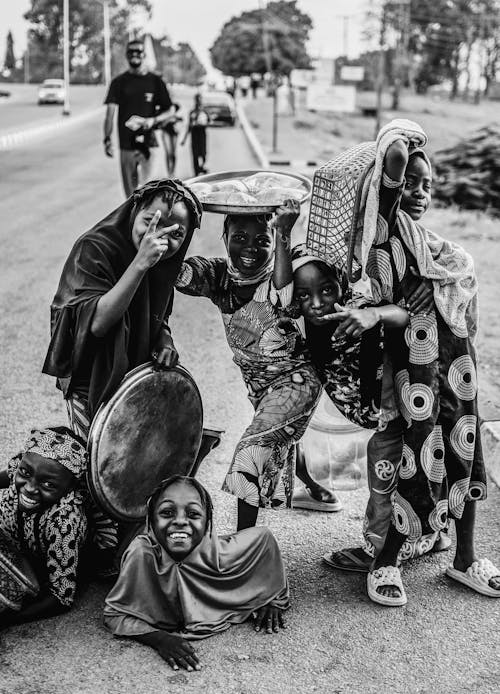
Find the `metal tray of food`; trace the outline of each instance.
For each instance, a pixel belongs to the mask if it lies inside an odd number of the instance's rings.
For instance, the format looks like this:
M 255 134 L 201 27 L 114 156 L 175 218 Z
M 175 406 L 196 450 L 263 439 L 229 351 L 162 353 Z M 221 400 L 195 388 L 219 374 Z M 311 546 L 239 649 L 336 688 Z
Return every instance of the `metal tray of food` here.
M 272 213 L 288 198 L 295 198 L 302 204 L 310 198 L 312 187 L 310 179 L 303 175 L 287 172 L 257 169 L 248 170 L 226 171 L 201 175 L 184 181 L 198 197 L 203 207 L 204 211 L 225 214 L 233 214 L 250 215 Z

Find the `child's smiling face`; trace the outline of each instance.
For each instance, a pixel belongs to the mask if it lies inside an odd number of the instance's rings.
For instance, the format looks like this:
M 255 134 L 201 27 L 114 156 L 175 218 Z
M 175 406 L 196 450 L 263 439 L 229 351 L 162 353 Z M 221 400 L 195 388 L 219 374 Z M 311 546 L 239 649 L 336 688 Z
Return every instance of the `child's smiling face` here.
M 168 249 L 162 256 L 161 261 L 173 256 L 180 248 L 186 237 L 189 228 L 190 220 L 189 212 L 186 206 L 183 202 L 176 202 L 169 211 L 169 205 L 160 198 L 162 197 L 157 197 L 146 206 L 140 209 L 135 218 L 132 230 L 132 239 L 134 246 L 138 249 L 142 239 L 148 228 L 157 210 L 162 213 L 156 228 L 159 231 L 164 228 L 177 224 L 178 228 L 168 233 Z
M 227 229 L 227 251 L 233 265 L 241 274 L 250 278 L 259 272 L 271 259 L 273 252 L 273 232 L 268 228 L 266 223 L 258 220 L 254 217 L 237 217 L 230 219 Z
M 24 513 L 34 513 L 39 512 L 53 505 L 76 486 L 76 478 L 71 471 L 55 460 L 44 457 L 36 453 L 28 451 L 23 456 L 18 466 L 14 480 L 18 495 L 19 506 Z
M 301 313 L 307 321 L 315 325 L 323 325 L 322 316 L 336 312 L 335 303 L 341 301 L 342 293 L 340 285 L 333 277 L 327 266 L 322 263 L 308 262 L 294 271 L 294 298 L 299 304 Z
M 170 485 L 161 493 L 156 502 L 152 520 L 153 530 L 157 540 L 170 556 L 177 561 L 184 559 L 201 541 L 206 531 L 207 523 L 207 512 L 196 488 L 189 484 L 179 481 Z
M 431 172 L 425 159 L 417 154 L 413 154 L 410 158 L 405 173 L 405 186 L 402 195 L 400 206 L 414 221 L 418 221 L 429 207 L 431 200 L 431 193 L 432 181 Z

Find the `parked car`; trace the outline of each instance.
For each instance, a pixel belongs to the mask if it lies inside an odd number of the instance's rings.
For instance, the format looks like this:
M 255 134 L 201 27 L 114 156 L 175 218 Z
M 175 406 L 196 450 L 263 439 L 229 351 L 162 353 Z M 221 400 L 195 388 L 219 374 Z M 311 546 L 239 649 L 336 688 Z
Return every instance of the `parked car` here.
M 38 105 L 47 104 L 64 104 L 65 98 L 65 91 L 64 80 L 60 79 L 45 79 L 38 89 Z
M 211 92 L 206 92 L 202 94 L 202 99 L 203 107 L 208 113 L 210 117 L 210 124 L 217 123 L 227 123 L 233 127 L 236 122 L 236 110 L 234 100 L 229 94 L 221 91 L 215 91 Z
M 0 97 L 9 98 L 11 94 L 10 91 L 4 90 L 5 89 L 0 89 Z

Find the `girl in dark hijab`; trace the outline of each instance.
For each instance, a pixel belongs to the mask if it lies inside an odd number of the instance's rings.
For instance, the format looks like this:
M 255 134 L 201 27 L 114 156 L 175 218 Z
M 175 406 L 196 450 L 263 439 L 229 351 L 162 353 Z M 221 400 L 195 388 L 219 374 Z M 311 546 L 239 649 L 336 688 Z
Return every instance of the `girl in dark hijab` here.
M 178 359 L 167 322 L 172 309 L 174 284 L 194 231 L 200 225 L 202 209 L 198 200 L 180 180 L 167 180 L 150 181 L 135 191 L 130 198 L 77 240 L 64 266 L 58 289 L 51 307 L 51 339 L 43 369 L 44 373 L 57 377 L 57 385 L 63 392 L 67 405 L 71 428 L 86 441 L 91 421 L 99 406 L 113 395 L 126 373 L 151 359 L 160 367 L 173 367 Z M 117 543 L 112 530 L 106 539 L 106 531 L 95 536 L 97 545 L 104 549 Z

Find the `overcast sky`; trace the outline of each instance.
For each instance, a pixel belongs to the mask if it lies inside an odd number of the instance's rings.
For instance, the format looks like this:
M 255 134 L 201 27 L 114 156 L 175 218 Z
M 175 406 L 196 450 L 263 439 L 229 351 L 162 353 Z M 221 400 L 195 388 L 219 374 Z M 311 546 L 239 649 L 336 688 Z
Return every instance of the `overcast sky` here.
M 167 33 L 173 42 L 188 41 L 205 64 L 209 64 L 208 50 L 217 36 L 223 24 L 233 16 L 247 10 L 258 8 L 260 0 L 150 0 L 153 7 L 152 33 L 157 34 Z M 370 5 L 370 0 L 299 0 L 298 6 L 312 17 L 314 26 L 311 36 L 310 51 L 316 56 L 327 57 L 342 54 L 345 35 L 350 55 L 357 55 L 362 47 L 360 40 L 364 11 Z M 0 0 L 0 61 L 2 61 L 5 48 L 5 35 L 10 28 L 14 35 L 16 57 L 20 57 L 24 49 L 27 24 L 21 16 L 31 5 L 30 0 Z M 344 33 L 345 21 L 347 25 L 346 35 Z

